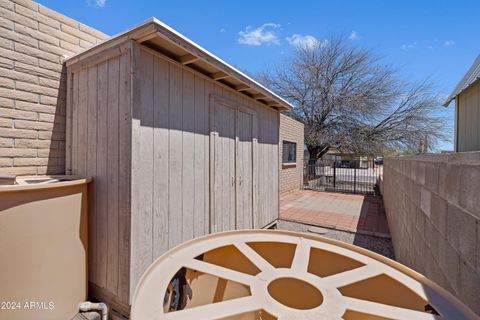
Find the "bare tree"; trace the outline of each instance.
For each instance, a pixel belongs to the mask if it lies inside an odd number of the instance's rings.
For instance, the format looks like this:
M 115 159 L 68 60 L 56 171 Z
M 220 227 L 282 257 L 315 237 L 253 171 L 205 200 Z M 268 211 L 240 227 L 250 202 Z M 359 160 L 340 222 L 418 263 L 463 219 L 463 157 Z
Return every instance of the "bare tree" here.
M 296 106 L 289 114 L 305 124 L 305 142 L 312 158 L 319 158 L 330 148 L 369 155 L 380 154 L 393 150 L 408 148 L 417 149 L 428 141 L 428 147 L 433 148 L 437 141 L 446 139 L 445 130 L 445 120 L 434 111 L 441 103 L 439 96 L 435 94 L 431 85 L 426 82 L 410 84 L 400 80 L 396 69 L 382 64 L 380 58 L 371 51 L 354 46 L 344 37 L 332 37 L 328 41 L 319 43 L 311 47 L 298 48 L 294 56 L 284 63 L 266 71 L 262 76 L 265 83 Z

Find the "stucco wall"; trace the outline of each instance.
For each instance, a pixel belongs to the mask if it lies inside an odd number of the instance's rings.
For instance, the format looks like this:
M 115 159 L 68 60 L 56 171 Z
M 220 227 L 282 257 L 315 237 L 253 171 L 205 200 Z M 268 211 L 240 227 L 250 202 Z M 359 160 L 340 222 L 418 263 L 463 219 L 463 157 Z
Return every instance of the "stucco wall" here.
M 283 194 L 301 189 L 303 178 L 303 168 L 304 146 L 304 126 L 302 123 L 282 114 L 280 116 L 280 137 L 279 146 L 280 176 L 279 175 L 280 182 L 280 194 Z M 297 143 L 296 157 L 297 159 L 296 163 L 288 164 L 282 164 L 283 154 L 282 140 L 283 142 L 284 140 Z
M 0 174 L 13 174 L 17 175 L 34 174 L 53 174 L 64 173 L 65 161 L 65 99 L 66 83 L 63 62 L 63 55 L 72 55 L 108 36 L 34 2 L 25 0 L 0 0 Z
M 394 158 L 386 158 L 384 164 L 382 190 L 384 202 L 397 260 L 425 275 L 454 294 L 480 315 L 480 152 L 468 153 L 436 154 Z

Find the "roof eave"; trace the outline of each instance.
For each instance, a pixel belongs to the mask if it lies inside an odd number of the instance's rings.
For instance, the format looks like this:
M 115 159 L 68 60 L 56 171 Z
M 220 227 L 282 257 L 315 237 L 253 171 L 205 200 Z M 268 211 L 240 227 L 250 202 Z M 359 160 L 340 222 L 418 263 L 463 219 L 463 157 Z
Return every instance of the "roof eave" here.
M 442 106 L 448 107 L 452 100 L 454 99 L 463 92 L 475 82 L 480 79 L 480 55 L 478 55 L 476 59 L 456 86 L 455 88 L 446 100 Z
M 258 100 L 267 106 L 272 107 L 279 111 L 285 111 L 294 108 L 291 104 L 273 92 L 250 77 L 232 66 L 200 46 L 160 21 L 155 18 L 151 18 L 136 26 L 117 35 L 111 37 L 64 60 L 67 66 L 74 64 L 87 57 L 95 54 L 102 47 L 107 45 L 111 46 L 117 43 L 121 43 L 127 40 L 134 40 L 140 43 L 148 41 L 155 37 L 158 37 L 182 49 L 187 53 L 205 62 L 215 68 L 221 73 L 228 77 L 233 77 L 239 82 L 248 87 L 248 90 L 256 92 L 248 96 L 253 99 Z M 223 78 L 209 74 L 215 82 Z

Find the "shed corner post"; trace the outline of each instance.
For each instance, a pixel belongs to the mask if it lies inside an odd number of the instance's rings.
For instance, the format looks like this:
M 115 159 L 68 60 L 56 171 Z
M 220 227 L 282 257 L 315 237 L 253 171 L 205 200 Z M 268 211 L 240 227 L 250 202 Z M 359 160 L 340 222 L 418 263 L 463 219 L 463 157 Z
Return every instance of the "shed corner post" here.
M 72 165 L 71 161 L 72 157 L 72 107 L 73 96 L 72 98 L 73 92 L 73 73 L 70 67 L 66 67 L 67 71 L 66 72 L 66 91 L 67 89 L 66 98 L 66 129 L 65 152 L 65 175 L 72 175 Z

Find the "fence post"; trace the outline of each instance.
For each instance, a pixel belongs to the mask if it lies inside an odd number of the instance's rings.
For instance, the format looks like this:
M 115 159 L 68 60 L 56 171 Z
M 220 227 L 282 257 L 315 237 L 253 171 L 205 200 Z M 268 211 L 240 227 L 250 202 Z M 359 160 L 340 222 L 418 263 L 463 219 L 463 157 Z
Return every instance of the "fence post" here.
M 336 188 L 336 160 L 334 160 L 333 163 L 333 187 L 335 191 Z

